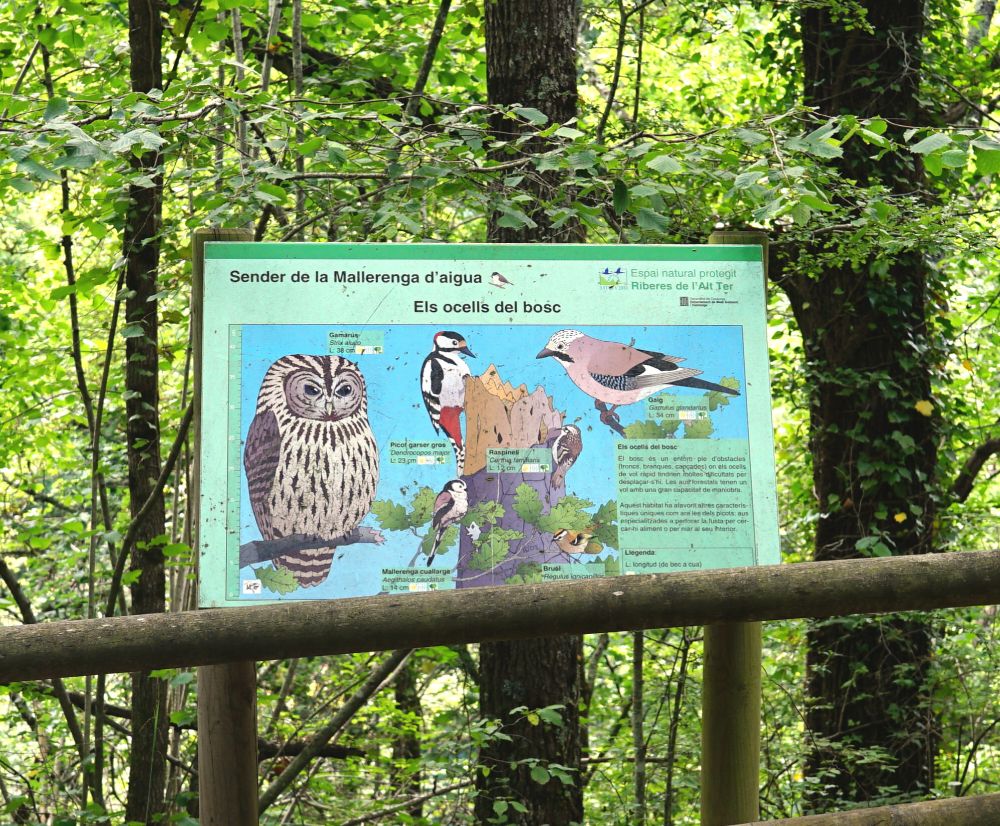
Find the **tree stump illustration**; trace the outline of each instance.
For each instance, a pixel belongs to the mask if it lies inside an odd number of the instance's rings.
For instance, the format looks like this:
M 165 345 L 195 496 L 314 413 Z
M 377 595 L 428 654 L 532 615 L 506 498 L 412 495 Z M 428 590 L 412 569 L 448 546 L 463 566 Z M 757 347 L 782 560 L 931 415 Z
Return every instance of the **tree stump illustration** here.
M 529 393 L 525 384 L 515 388 L 502 380 L 493 364 L 481 375 L 466 378 L 465 404 L 467 448 L 464 479 L 468 485 L 469 513 L 477 516 L 461 530 L 456 587 L 461 588 L 540 580 L 542 564 L 549 562 L 566 562 L 565 555 L 553 544 L 551 531 L 545 532 L 535 523 L 540 515 L 548 514 L 565 495 L 565 483 L 553 484 L 551 454 L 544 472 L 519 472 L 501 473 L 488 470 L 488 449 L 545 448 L 549 453 L 563 423 L 563 413 L 554 409 L 552 400 L 541 386 Z

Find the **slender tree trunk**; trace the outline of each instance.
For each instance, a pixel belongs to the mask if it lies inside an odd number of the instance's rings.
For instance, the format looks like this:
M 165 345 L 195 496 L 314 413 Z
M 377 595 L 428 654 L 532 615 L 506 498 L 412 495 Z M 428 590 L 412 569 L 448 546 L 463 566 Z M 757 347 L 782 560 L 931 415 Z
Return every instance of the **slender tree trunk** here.
M 858 540 L 876 537 L 896 555 L 933 551 L 934 494 L 938 418 L 921 411 L 915 403 L 930 399 L 934 343 L 927 323 L 929 270 L 919 249 L 892 254 L 876 249 L 865 263 L 833 261 L 816 274 L 782 278 L 805 342 L 811 397 L 811 444 L 815 489 L 822 515 L 816 526 L 815 559 L 823 560 L 859 557 Z M 923 618 L 897 615 L 878 618 L 846 618 L 815 623 L 808 634 L 808 728 L 813 746 L 805 772 L 827 783 L 813 801 L 817 811 L 841 799 L 864 801 L 884 796 L 888 788 L 910 796 L 932 784 L 937 729 L 927 704 L 932 630 Z M 843 20 L 818 7 L 802 12 L 805 102 L 825 114 L 883 115 L 897 123 L 921 123 L 918 99 L 923 19 L 923 0 L 864 1 L 872 31 L 845 27 Z M 844 174 L 863 185 L 880 183 L 896 194 L 911 193 L 923 187 L 923 170 L 908 152 L 879 159 L 864 147 L 849 142 L 841 163 Z M 889 750 L 886 762 L 857 759 L 875 747 Z M 830 246 L 813 253 L 835 252 Z
M 644 631 L 633 632 L 632 717 L 632 727 L 634 758 L 633 773 L 634 795 L 634 810 L 630 822 L 634 826 L 646 826 L 646 815 L 646 743 L 644 729 L 644 680 L 643 676 L 644 660 Z
M 154 489 L 160 471 L 158 371 L 157 273 L 159 258 L 159 233 L 162 209 L 162 158 L 154 151 L 132 159 L 133 174 L 149 176 L 152 186 L 133 184 L 128 188 L 129 204 L 125 222 L 123 252 L 126 262 L 126 324 L 142 333 L 128 337 L 126 342 L 127 444 L 131 512 L 133 520 Z M 133 728 L 125 820 L 149 824 L 163 809 L 168 722 L 166 711 L 167 682 L 144 673 L 132 674 L 132 712 Z M 165 575 L 161 545 L 150 542 L 165 533 L 165 508 L 161 494 L 139 528 L 131 566 L 141 574 L 131 587 L 133 613 L 157 613 L 165 609 Z M 145 0 L 129 0 L 129 28 L 131 87 L 134 92 L 145 93 L 162 87 L 161 47 L 162 33 L 159 4 Z
M 477 773 L 476 820 L 484 823 L 496 816 L 493 802 L 513 798 L 526 808 L 524 814 L 509 808 L 505 814 L 508 823 L 530 826 L 583 823 L 580 723 L 582 637 L 572 636 L 538 640 L 481 644 L 480 653 L 480 703 L 482 716 L 502 720 L 510 740 L 491 740 L 480 751 L 480 764 L 489 771 Z M 576 39 L 578 11 L 576 0 L 497 0 L 486 3 L 487 84 L 490 103 L 505 105 L 517 103 L 543 111 L 552 121 L 566 121 L 576 115 Z M 490 219 L 488 237 L 492 242 L 564 241 L 582 240 L 579 224 L 570 221 L 556 229 L 544 210 L 544 203 L 572 196 L 548 173 L 526 176 L 522 187 L 538 199 L 529 213 L 536 227 L 517 229 L 500 227 L 494 214 Z M 532 725 L 523 714 L 510 714 L 517 707 L 537 708 L 561 704 L 562 725 Z M 542 768 L 554 762 L 576 773 L 571 786 L 552 778 L 543 784 L 531 778 L 531 765 L 524 760 L 536 760 Z M 508 140 L 517 134 L 515 122 L 496 116 L 491 125 L 495 139 Z
M 417 674 L 414 662 L 410 660 L 397 673 L 394 683 L 394 698 L 398 711 L 411 715 L 412 719 L 401 723 L 402 728 L 393 741 L 393 762 L 407 761 L 407 765 L 394 780 L 396 794 L 402 798 L 414 798 L 415 802 L 405 810 L 410 817 L 420 819 L 423 814 L 422 800 L 420 799 L 422 774 L 418 767 L 421 754 L 421 748 L 419 730 L 422 718 L 422 708 L 418 691 Z

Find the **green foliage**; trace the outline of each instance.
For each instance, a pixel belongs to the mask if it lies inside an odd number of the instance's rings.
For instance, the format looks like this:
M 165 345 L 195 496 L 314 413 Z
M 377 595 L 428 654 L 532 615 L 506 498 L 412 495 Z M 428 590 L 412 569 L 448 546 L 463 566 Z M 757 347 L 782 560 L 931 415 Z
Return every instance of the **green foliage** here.
M 720 407 L 728 406 L 732 397 L 730 395 L 717 391 L 712 390 L 705 394 L 708 401 L 709 411 L 713 412 Z M 717 382 L 722 386 L 730 388 L 738 391 L 741 385 L 740 381 L 734 377 L 723 377 Z
M 437 551 L 437 555 L 443 555 L 449 552 L 456 544 L 459 536 L 459 531 L 458 527 L 453 525 L 446 529 L 443 535 Z M 421 539 L 420 546 L 420 551 L 428 556 L 433 545 L 434 532 L 428 531 L 426 535 Z
M 377 500 L 373 502 L 371 510 L 379 525 L 383 530 L 399 531 L 418 528 L 430 522 L 433 515 L 433 505 L 436 498 L 436 494 L 433 489 L 427 486 L 423 486 L 414 494 L 407 507 L 389 500 Z
M 532 486 L 522 482 L 516 489 L 513 505 L 514 510 L 521 519 L 532 525 L 537 525 L 543 508 L 541 499 L 537 491 Z
M 715 428 L 710 418 L 705 418 L 686 421 L 684 429 L 684 438 L 694 439 L 695 438 L 703 439 L 710 438 Z
M 291 593 L 299 588 L 298 582 L 289 570 L 270 565 L 252 569 L 255 575 L 261 582 L 264 587 L 276 594 L 283 595 Z
M 582 5 L 580 119 L 554 124 L 539 109 L 486 106 L 482 3 L 453 3 L 427 89 L 414 118 L 402 114 L 423 56 L 435 4 L 306 4 L 304 24 L 309 48 L 304 93 L 289 100 L 290 8 L 283 8 L 268 91 L 260 83 L 267 5 L 227 0 L 165 4 L 165 88 L 147 95 L 129 91 L 125 6 L 42 2 L 3 5 L 0 155 L 0 432 L 0 536 L 4 557 L 42 621 L 87 617 L 91 536 L 96 607 L 104 603 L 112 558 L 129 526 L 122 345 L 146 335 L 141 325 L 112 322 L 129 188 L 153 183 L 132 161 L 151 149 L 163 152 L 166 181 L 159 273 L 161 451 L 165 456 L 191 388 L 188 354 L 191 228 L 259 225 L 262 238 L 315 240 L 482 241 L 491 212 L 506 226 L 533 226 L 538 206 L 556 223 L 579 219 L 590 241 L 697 243 L 715 223 L 773 229 L 774 251 L 798 250 L 775 276 L 811 280 L 840 265 L 887 282 L 862 300 L 905 311 L 887 264 L 910 252 L 933 264 L 925 331 L 904 331 L 909 367 L 934 363 L 933 385 L 917 394 L 879 367 L 861 374 L 833 369 L 797 332 L 795 310 L 777 289 L 769 294 L 772 375 L 784 556 L 808 559 L 816 523 L 850 504 L 814 499 L 807 437 L 810 388 L 822 385 L 890 420 L 881 439 L 851 432 L 857 449 L 849 468 L 866 500 L 887 487 L 896 497 L 873 508 L 855 550 L 877 556 L 893 551 L 894 536 L 923 519 L 922 502 L 907 500 L 909 460 L 920 453 L 903 412 L 924 401 L 942 424 L 939 480 L 953 480 L 974 447 L 996 435 L 1000 329 L 994 220 L 1000 141 L 979 116 L 999 94 L 991 32 L 978 48 L 966 48 L 970 17 L 954 3 L 928 4 L 921 99 L 939 129 L 855 114 L 829 119 L 801 107 L 799 25 L 794 6 L 652 4 L 625 22 L 627 49 L 604 141 L 595 141 L 594 127 L 607 101 L 620 9 L 604 2 Z M 940 612 L 933 705 L 942 730 L 936 796 L 967 794 L 998 783 L 998 654 L 988 610 Z M 475 746 L 504 732 L 472 720 L 474 664 L 451 649 L 433 649 L 415 663 L 423 709 L 398 709 L 392 691 L 381 692 L 352 722 L 344 741 L 387 748 L 401 732 L 415 732 L 424 752 L 410 761 L 442 784 L 475 775 Z M 0 686 L 7 821 L 121 819 L 80 804 L 80 758 L 49 686 Z M 807 792 L 823 793 L 822 778 L 804 777 L 801 720 L 805 623 L 771 625 L 765 656 L 765 816 L 797 815 Z M 341 657 L 261 668 L 259 703 L 276 742 L 300 736 L 334 698 L 364 678 L 365 658 Z M 398 782 L 404 759 L 348 760 L 312 777 L 308 792 L 328 821 L 346 820 L 408 796 Z M 630 756 L 630 731 L 616 722 L 630 687 L 628 638 L 613 634 L 598 669 L 587 720 L 594 753 Z M 996 546 L 997 480 L 984 473 L 964 504 L 940 486 L 928 492 L 942 541 L 967 550 Z M 693 822 L 697 817 L 700 643 L 694 642 L 676 720 L 673 823 Z M 605 547 L 618 547 L 616 508 L 566 498 L 543 516 L 541 502 L 519 489 L 512 507 L 524 522 L 551 530 L 588 528 Z M 169 535 L 160 546 L 168 562 L 171 606 L 188 606 L 194 562 L 186 538 L 184 467 L 167 483 Z M 658 653 L 644 664 L 648 685 L 665 685 L 664 714 L 647 727 L 650 754 L 667 757 L 666 725 L 687 640 L 679 629 L 648 634 Z M 92 506 L 88 424 L 72 360 L 71 300 L 77 304 L 83 375 L 94 402 L 110 355 L 99 466 L 108 510 Z M 924 166 L 931 182 L 908 195 L 844 172 L 838 162 L 853 153 Z M 373 504 L 373 521 L 385 531 L 412 531 L 426 553 L 434 490 L 422 487 L 410 498 Z M 628 802 L 632 764 L 601 763 L 601 782 L 587 784 L 588 822 L 618 822 Z M 474 562 L 490 568 L 518 537 L 497 528 L 504 507 L 487 502 L 462 520 L 483 527 Z M 529 140 L 492 144 L 487 129 L 500 116 L 557 140 L 538 153 Z M 425 802 L 427 822 L 463 822 L 467 802 L 457 794 Z M 546 171 L 563 176 L 558 199 L 539 205 L 524 192 L 523 181 Z M 674 438 L 679 420 L 630 423 L 628 438 Z M 118 766 L 129 746 L 126 735 L 105 727 L 104 764 Z M 246 40 L 242 79 L 236 79 L 232 40 L 233 11 L 239 12 Z M 188 720 L 192 686 L 174 683 L 171 707 L 175 723 Z M 293 587 L 287 570 L 262 565 L 256 573 L 273 593 Z M 651 806 L 663 800 L 667 763 L 647 766 Z M 870 29 L 858 3 L 837 3 L 829 15 Z M 560 768 L 535 762 L 529 770 L 550 790 Z M 195 740 L 179 733 L 179 766 L 191 763 Z M 122 774 L 104 780 L 110 807 L 122 796 Z M 128 706 L 124 681 L 111 679 L 109 702 Z M 74 251 L 75 283 L 68 283 L 62 236 Z M 236 144 L 239 117 L 251 122 L 245 149 Z M 538 571 L 524 564 L 510 580 L 534 582 Z M 17 622 L 17 606 L 1 588 L 0 605 Z M 711 412 L 731 402 L 727 394 L 708 393 Z M 524 807 L 511 798 L 500 813 L 509 818 Z M 459 532 L 451 528 L 441 549 L 450 552 Z M 169 817 L 186 823 L 181 797 Z M 609 557 L 603 570 L 616 575 L 620 563 Z M 642 41 L 642 73 L 632 55 Z
M 592 503 L 572 495 L 567 495 L 554 504 L 548 513 L 540 516 L 536 524 L 539 529 L 546 533 L 554 533 L 560 530 L 581 530 L 589 526 L 593 517 L 586 509 L 592 507 Z
M 410 527 L 420 527 L 431 521 L 433 514 L 433 509 L 436 495 L 433 489 L 425 485 L 416 493 L 411 501 L 407 517 L 407 521 Z
M 379 527 L 385 530 L 391 530 L 398 531 L 407 529 L 409 525 L 406 508 L 399 504 L 386 500 L 375 500 L 372 504 L 371 511 L 378 522 Z
M 593 527 L 595 539 L 604 546 L 615 549 L 619 548 L 618 539 L 618 528 L 617 524 L 618 512 L 616 501 L 610 500 L 599 507 L 593 518 Z
M 519 564 L 515 574 L 507 578 L 505 582 L 512 585 L 521 584 L 540 583 L 543 581 L 542 576 L 542 568 L 540 564 L 532 562 L 528 562 Z
M 649 419 L 633 422 L 625 426 L 626 439 L 648 439 L 673 438 L 680 424 L 680 419 L 674 419 L 652 420 Z
M 471 570 L 486 571 L 491 570 L 508 556 L 511 542 L 524 538 L 524 534 L 520 531 L 495 526 L 479 535 L 479 539 L 473 544 L 476 549 L 467 565 Z
M 494 500 L 487 500 L 476 504 L 470 508 L 466 515 L 461 521 L 463 525 L 468 526 L 474 523 L 481 526 L 488 525 L 495 525 L 505 514 L 505 510 L 502 504 Z

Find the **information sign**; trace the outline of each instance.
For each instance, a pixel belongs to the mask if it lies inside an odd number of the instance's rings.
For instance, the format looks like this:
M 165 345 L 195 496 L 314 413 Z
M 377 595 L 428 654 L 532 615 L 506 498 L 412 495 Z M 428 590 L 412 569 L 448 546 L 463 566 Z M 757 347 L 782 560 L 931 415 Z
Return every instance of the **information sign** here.
M 200 297 L 200 605 L 223 606 L 260 601 L 317 599 L 777 563 L 778 541 L 761 251 L 757 246 L 284 244 L 208 242 Z

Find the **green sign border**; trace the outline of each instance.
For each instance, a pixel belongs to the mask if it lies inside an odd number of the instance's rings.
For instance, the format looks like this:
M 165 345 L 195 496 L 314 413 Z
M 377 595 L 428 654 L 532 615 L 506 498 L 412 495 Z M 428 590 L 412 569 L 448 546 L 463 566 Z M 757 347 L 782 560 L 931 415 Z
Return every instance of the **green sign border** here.
M 671 245 L 481 244 L 402 244 L 370 243 L 366 244 L 336 244 L 337 256 L 349 259 L 368 259 L 372 258 L 422 260 L 444 259 L 465 260 L 472 258 L 488 260 L 582 260 L 607 258 L 609 249 L 614 249 L 614 259 L 634 261 L 660 260 L 665 255 L 672 261 L 721 261 L 762 261 L 762 247 L 755 245 L 733 245 L 687 246 Z M 223 259 L 238 260 L 276 258 L 286 260 L 330 259 L 332 243 L 288 242 L 278 243 L 260 242 L 242 243 L 209 241 L 205 245 L 205 258 L 215 260 Z

